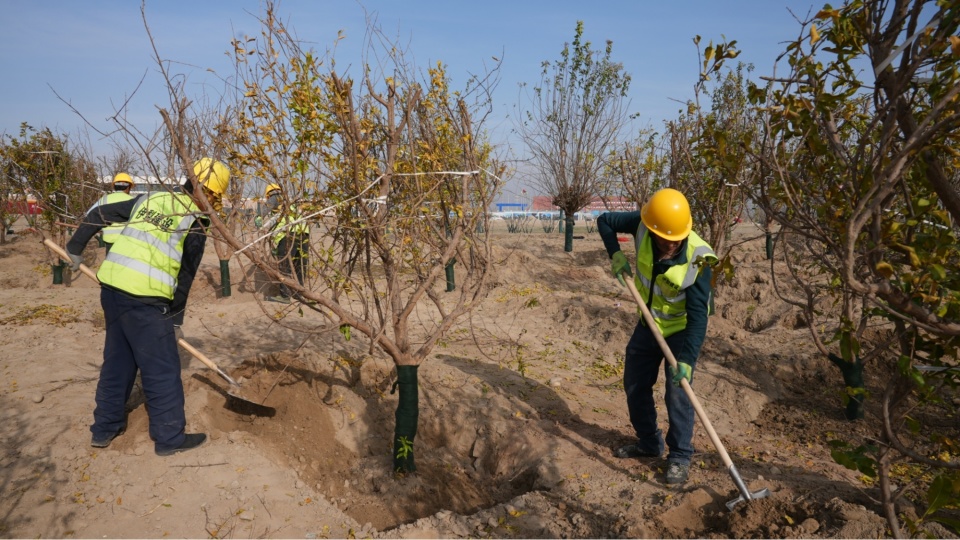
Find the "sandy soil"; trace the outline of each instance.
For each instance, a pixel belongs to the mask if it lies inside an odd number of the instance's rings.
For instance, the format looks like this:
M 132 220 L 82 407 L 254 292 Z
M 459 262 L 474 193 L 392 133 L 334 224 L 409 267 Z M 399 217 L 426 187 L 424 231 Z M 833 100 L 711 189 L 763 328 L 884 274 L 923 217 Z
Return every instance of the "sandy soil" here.
M 211 247 L 192 295 L 184 328 L 187 340 L 242 382 L 245 389 L 265 395 L 269 413 L 237 407 L 221 377 L 183 352 L 188 430 L 208 432 L 211 440 L 200 449 L 166 458 L 154 456 L 142 400 L 132 399 L 127 431 L 106 450 L 91 449 L 89 428 L 103 345 L 103 324 L 97 285 L 78 273 L 53 286 L 50 255 L 36 234 L 22 233 L 0 248 L 0 343 L 2 432 L 0 466 L 0 537 L 428 538 L 433 537 L 552 538 L 618 537 L 873 538 L 889 534 L 871 498 L 877 494 L 830 458 L 826 440 L 865 428 L 842 420 L 840 373 L 817 355 L 795 313 L 774 295 L 758 229 L 746 223 L 734 236 L 737 278 L 721 287 L 693 388 L 751 492 L 768 487 L 771 497 L 725 507 L 739 493 L 705 430 L 698 424 L 694 439 L 697 450 L 688 484 L 670 488 L 663 483 L 664 460 L 616 459 L 610 450 L 632 439 L 621 384 L 623 350 L 638 316 L 628 292 L 609 276 L 607 260 L 597 233 L 578 230 L 573 253 L 563 253 L 560 233 L 493 234 L 500 257 L 486 303 L 446 338 L 420 370 L 420 425 L 416 443 L 418 474 L 402 477 L 391 475 L 391 442 L 396 402 L 391 361 L 370 353 L 361 338 L 345 341 L 339 333 L 308 337 L 285 326 L 310 325 L 313 313 L 275 304 L 263 305 L 254 280 L 235 267 L 232 296 L 220 297 L 217 258 Z M 104 253 L 90 243 L 87 260 L 95 268 Z

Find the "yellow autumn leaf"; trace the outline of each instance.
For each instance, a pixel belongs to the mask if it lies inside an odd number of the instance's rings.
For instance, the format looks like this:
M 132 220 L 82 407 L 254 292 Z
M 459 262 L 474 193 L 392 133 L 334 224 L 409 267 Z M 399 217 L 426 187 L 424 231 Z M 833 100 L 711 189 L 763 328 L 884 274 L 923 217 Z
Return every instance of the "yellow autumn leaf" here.
M 953 35 L 948 37 L 950 43 L 951 49 L 952 54 L 957 57 L 960 57 L 960 36 Z
M 811 25 L 810 32 L 810 44 L 812 45 L 816 43 L 820 38 L 819 33 L 816 26 L 815 25 Z
M 891 264 L 884 262 L 879 262 L 875 268 L 878 274 L 887 279 L 890 279 L 894 274 L 894 270 Z

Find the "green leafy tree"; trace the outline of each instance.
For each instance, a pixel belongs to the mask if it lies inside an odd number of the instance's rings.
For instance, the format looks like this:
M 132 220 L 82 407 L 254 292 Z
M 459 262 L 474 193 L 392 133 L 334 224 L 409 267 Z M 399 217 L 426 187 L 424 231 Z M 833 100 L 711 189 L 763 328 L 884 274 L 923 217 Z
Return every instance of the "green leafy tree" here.
M 755 187 L 759 202 L 782 229 L 776 247 L 803 292 L 800 300 L 817 347 L 842 370 L 850 399 L 863 398 L 862 372 L 865 362 L 874 361 L 885 379 L 875 417 L 866 417 L 877 430 L 872 444 L 835 442 L 834 457 L 878 481 L 882 509 L 894 536 L 921 534 L 926 521 L 938 521 L 958 533 L 960 525 L 946 510 L 960 503 L 958 427 L 933 420 L 955 416 L 956 406 L 948 397 L 957 384 L 957 340 L 960 335 L 960 282 L 954 270 L 960 262 L 957 240 L 960 199 L 956 185 L 960 128 L 960 4 L 915 0 L 865 0 L 823 9 L 804 25 L 801 37 L 787 46 L 788 75 L 770 78 L 766 88 L 752 88 L 750 97 L 763 110 L 766 139 L 757 152 L 764 170 Z M 897 511 L 901 498 L 909 498 L 922 511 L 915 517 Z
M 621 64 L 612 60 L 613 42 L 607 41 L 603 52 L 594 50 L 589 41 L 583 41 L 584 23 L 578 20 L 572 43 L 565 44 L 558 61 L 543 61 L 540 81 L 526 97 L 526 107 L 516 129 L 527 148 L 535 177 L 533 183 L 552 197 L 552 203 L 562 211 L 566 219 L 564 250 L 568 252 L 573 250 L 574 215 L 602 191 L 601 181 L 610 155 L 629 120 L 627 94 L 631 79 Z
M 3 173 L 8 197 L 13 196 L 20 201 L 26 201 L 28 196 L 36 197 L 40 210 L 40 215 L 25 214 L 31 227 L 44 231 L 47 235 L 59 238 L 63 234 L 61 223 L 72 223 L 81 217 L 100 192 L 93 163 L 80 154 L 73 151 L 66 136 L 56 134 L 48 128 L 38 130 L 23 122 L 17 137 L 5 135 L 2 142 Z
M 756 136 L 755 114 L 748 105 L 746 94 L 746 76 L 752 68 L 741 64 L 732 70 L 723 71 L 726 60 L 739 56 L 735 41 L 708 44 L 701 53 L 699 35 L 693 41 L 697 47 L 702 70 L 694 87 L 694 95 L 676 119 L 665 122 L 665 136 L 669 163 L 665 184 L 684 193 L 690 202 L 693 219 L 699 233 L 714 249 L 723 260 L 727 253 L 726 242 L 734 222 L 744 211 L 747 193 L 741 188 L 756 171 L 749 160 L 747 149 Z M 701 97 L 709 101 L 709 105 L 701 105 Z M 711 87 L 714 77 L 718 78 Z

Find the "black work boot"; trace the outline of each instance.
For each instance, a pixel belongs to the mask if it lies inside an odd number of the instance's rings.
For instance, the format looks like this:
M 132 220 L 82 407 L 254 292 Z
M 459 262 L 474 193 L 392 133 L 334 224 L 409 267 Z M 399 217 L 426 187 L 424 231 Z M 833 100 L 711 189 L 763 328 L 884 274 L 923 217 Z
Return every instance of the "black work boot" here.
M 124 433 L 125 429 L 122 429 L 117 432 L 111 435 L 100 437 L 94 435 L 91 439 L 91 446 L 97 448 L 104 448 L 108 447 L 111 443 L 113 439 Z
M 178 447 L 167 450 L 156 450 L 155 453 L 159 456 L 169 456 L 177 453 L 182 452 L 201 446 L 206 441 L 207 437 L 205 433 L 198 433 L 196 434 L 186 434 L 183 443 Z
M 682 463 L 673 461 L 668 463 L 668 468 L 665 477 L 665 484 L 672 485 L 682 484 L 687 481 L 689 469 L 689 465 Z

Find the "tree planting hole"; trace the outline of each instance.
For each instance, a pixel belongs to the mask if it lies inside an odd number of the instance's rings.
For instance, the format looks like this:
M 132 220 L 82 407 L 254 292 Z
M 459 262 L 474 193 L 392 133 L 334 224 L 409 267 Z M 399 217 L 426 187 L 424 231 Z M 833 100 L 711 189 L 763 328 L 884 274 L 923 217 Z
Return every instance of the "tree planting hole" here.
M 360 367 L 305 361 L 297 353 L 283 353 L 245 362 L 231 374 L 241 385 L 243 398 L 267 405 L 272 415 L 256 414 L 259 408 L 246 408 L 221 392 L 209 392 L 209 426 L 221 430 L 232 443 L 254 445 L 262 449 L 275 462 L 293 469 L 300 480 L 363 526 L 368 523 L 381 532 L 445 510 L 465 515 L 508 501 L 534 489 L 538 479 L 537 464 L 521 454 L 525 448 L 512 446 L 498 449 L 495 443 L 473 444 L 483 451 L 465 451 L 447 447 L 451 428 L 459 430 L 472 428 L 458 424 L 458 418 L 425 418 L 435 410 L 451 410 L 438 406 L 429 386 L 420 381 L 420 422 L 414 448 L 417 471 L 403 476 L 392 471 L 392 443 L 397 396 L 389 393 L 392 378 L 362 377 Z

